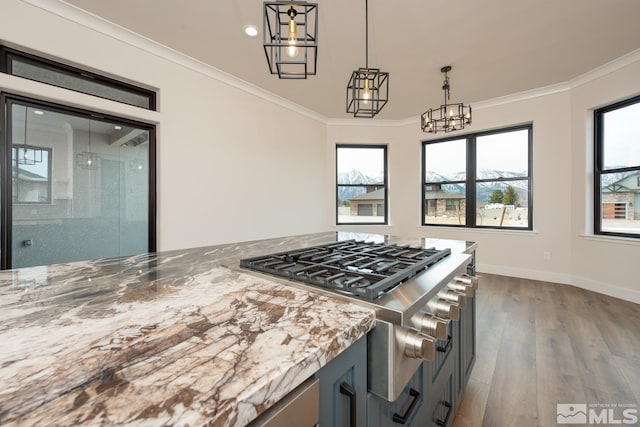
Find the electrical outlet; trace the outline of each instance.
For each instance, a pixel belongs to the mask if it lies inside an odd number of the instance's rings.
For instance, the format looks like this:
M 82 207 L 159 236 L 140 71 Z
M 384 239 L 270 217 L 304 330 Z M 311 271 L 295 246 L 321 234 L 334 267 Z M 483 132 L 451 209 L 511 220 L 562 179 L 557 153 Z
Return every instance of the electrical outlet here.
M 543 254 L 543 259 L 547 261 L 551 260 L 551 252 L 549 251 L 544 251 Z

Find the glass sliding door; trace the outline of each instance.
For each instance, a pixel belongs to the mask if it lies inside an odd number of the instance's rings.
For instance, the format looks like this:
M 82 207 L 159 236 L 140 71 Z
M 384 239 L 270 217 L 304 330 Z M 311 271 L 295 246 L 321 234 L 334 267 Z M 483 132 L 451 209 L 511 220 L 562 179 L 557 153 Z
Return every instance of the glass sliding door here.
M 3 139 L 3 178 L 10 181 L 3 183 L 2 268 L 14 268 L 90 259 L 131 255 L 155 250 L 153 194 L 154 185 L 153 156 L 154 138 L 153 127 L 115 118 L 97 117 L 88 113 L 35 102 L 16 97 L 5 96 L 3 102 L 7 124 Z

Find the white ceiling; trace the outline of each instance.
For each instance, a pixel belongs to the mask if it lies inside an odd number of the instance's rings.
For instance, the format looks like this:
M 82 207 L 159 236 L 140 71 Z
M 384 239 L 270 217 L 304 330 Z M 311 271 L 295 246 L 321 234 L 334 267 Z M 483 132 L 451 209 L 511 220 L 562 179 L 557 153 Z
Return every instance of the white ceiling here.
M 640 47 L 640 0 L 369 0 L 369 65 L 390 73 L 389 102 L 376 119 L 402 119 L 419 116 L 426 108 L 439 106 L 443 99 L 441 66 L 451 65 L 451 101 L 472 103 L 568 81 Z M 254 24 L 262 31 L 262 0 L 65 0 L 70 3 L 237 77 L 331 118 L 350 118 L 345 111 L 346 85 L 353 70 L 364 66 L 365 58 L 364 0 L 319 0 L 318 74 L 305 80 L 281 80 L 269 73 L 262 45 L 262 34 L 251 39 L 242 32 L 243 25 Z

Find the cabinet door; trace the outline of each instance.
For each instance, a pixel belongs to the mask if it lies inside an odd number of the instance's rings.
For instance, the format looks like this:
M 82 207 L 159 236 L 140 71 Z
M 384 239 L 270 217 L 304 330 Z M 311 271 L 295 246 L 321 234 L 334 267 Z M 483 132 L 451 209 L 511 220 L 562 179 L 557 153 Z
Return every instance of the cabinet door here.
M 366 343 L 367 338 L 363 337 L 318 371 L 315 376 L 320 380 L 320 427 L 366 427 L 367 368 Z
M 434 360 L 431 364 L 427 364 L 431 366 L 431 377 L 428 381 L 429 384 L 435 383 L 439 377 L 440 373 L 450 359 L 454 358 L 457 350 L 458 342 L 457 332 L 459 326 L 457 321 L 450 321 L 448 327 L 447 340 L 438 340 Z
M 367 427 L 376 427 L 423 426 L 422 419 L 422 415 L 424 396 L 424 378 L 423 365 L 422 363 L 396 401 L 390 402 L 376 395 L 369 393 L 368 400 L 368 420 Z
M 438 427 L 449 427 L 453 420 L 455 413 L 455 402 L 454 397 L 455 387 L 455 378 L 454 371 L 455 364 L 450 361 L 443 366 L 439 373 L 435 382 L 428 388 L 425 400 L 425 406 L 423 420 L 419 426 Z
M 475 361 L 476 349 L 476 298 L 468 298 L 467 308 L 463 311 L 461 311 L 458 332 L 459 351 L 458 352 L 458 366 L 456 374 L 457 379 L 456 383 L 458 401 L 460 400 L 465 388 L 472 370 Z

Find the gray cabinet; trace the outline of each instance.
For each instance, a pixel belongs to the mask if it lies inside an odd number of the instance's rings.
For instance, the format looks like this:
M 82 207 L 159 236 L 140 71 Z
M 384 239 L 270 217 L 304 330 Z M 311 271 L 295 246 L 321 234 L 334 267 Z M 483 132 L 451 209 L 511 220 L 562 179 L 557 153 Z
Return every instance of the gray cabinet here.
M 461 312 L 458 328 L 458 337 L 459 347 L 457 355 L 457 361 L 458 365 L 456 371 L 456 402 L 460 401 L 475 362 L 476 352 L 476 299 L 472 298 L 468 300 L 467 309 Z
M 352 345 L 316 373 L 315 377 L 320 380 L 320 427 L 363 427 L 367 425 L 366 413 L 367 397 L 367 337 L 365 336 Z
M 390 402 L 369 392 L 367 409 L 368 417 L 367 427 L 417 426 L 422 427 L 422 413 L 423 409 L 425 392 L 424 387 L 424 364 L 421 364 L 416 372 L 396 401 Z

